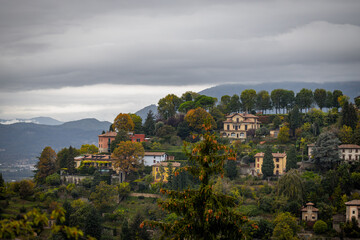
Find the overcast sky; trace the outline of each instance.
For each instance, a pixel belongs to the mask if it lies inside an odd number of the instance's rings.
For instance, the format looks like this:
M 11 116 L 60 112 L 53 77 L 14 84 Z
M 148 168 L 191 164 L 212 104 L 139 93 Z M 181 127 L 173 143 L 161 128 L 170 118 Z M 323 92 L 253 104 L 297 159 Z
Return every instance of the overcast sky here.
M 170 92 L 179 95 L 187 90 L 198 91 L 208 87 L 224 83 L 255 83 L 273 81 L 302 81 L 313 82 L 336 81 L 360 81 L 360 1 L 335 0 L 286 1 L 256 0 L 242 1 L 238 0 L 170 1 L 135 0 L 127 1 L 88 0 L 84 1 L 32 0 L 0 0 L 0 118 L 4 119 L 49 116 L 65 121 L 89 117 L 112 121 L 119 112 L 134 112 L 150 104 L 155 103 Z

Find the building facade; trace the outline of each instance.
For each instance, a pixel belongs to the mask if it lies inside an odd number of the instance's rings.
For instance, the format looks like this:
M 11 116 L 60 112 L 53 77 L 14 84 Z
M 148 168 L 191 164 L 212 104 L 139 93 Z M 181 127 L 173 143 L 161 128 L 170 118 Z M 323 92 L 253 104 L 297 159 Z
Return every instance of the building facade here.
M 167 160 L 168 158 L 167 154 L 164 152 L 145 152 L 144 157 L 144 165 L 147 166 L 153 166 L 154 164 L 162 162 Z
M 169 173 L 169 169 L 171 166 L 171 172 L 173 173 L 176 169 L 180 167 L 180 163 L 178 162 L 159 162 L 161 163 L 157 163 L 152 166 L 152 175 L 154 179 L 154 182 L 168 182 Z
M 318 219 L 318 214 L 319 210 L 316 208 L 315 208 L 313 203 L 310 202 L 306 204 L 306 207 L 302 208 L 302 219 L 303 221 L 312 222 L 316 222 Z
M 359 219 L 360 217 L 360 200 L 353 200 L 345 203 L 346 207 L 346 221 L 351 221 L 353 217 L 354 218 L 358 221 L 360 227 Z
M 102 153 L 110 153 L 110 150 L 111 142 L 115 140 L 117 133 L 115 132 L 107 132 L 98 136 L 98 144 L 99 152 Z
M 230 115 L 226 116 L 226 120 L 223 122 L 224 126 L 223 131 L 221 131 L 221 136 L 226 137 L 233 140 L 245 140 L 247 137 L 247 131 L 251 129 L 257 130 L 256 129 L 260 128 L 260 122 L 258 121 L 258 117 L 254 115 L 245 113 L 235 113 Z
M 286 153 L 272 153 L 273 157 L 274 167 L 274 175 L 283 175 L 286 169 L 286 160 L 287 156 Z M 264 153 L 262 152 L 255 154 L 255 172 L 259 175 L 263 174 L 262 173 L 262 167 L 264 155 Z
M 343 144 L 339 146 L 340 156 L 341 159 L 347 162 L 359 161 L 360 159 L 360 147 L 359 145 L 351 144 Z

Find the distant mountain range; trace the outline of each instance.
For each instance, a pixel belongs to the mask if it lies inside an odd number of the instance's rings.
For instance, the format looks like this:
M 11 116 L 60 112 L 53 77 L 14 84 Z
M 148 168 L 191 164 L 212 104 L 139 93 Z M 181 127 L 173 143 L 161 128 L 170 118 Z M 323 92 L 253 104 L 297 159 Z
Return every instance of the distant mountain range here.
M 17 119 L 19 118 L 8 120 L 0 119 L 0 124 L 4 124 L 9 125 L 7 124 L 22 123 L 30 123 L 48 125 L 60 125 L 64 123 L 62 122 L 57 120 L 49 117 L 35 117 L 37 118 L 25 119 Z
M 39 156 L 44 147 L 49 146 L 53 148 L 56 152 L 62 149 L 62 148 L 72 146 L 78 148 L 83 144 L 98 144 L 98 135 L 102 133 L 103 130 L 107 131 L 111 123 L 106 121 L 99 121 L 95 119 L 82 119 L 82 120 L 67 122 L 60 125 L 50 125 L 30 123 L 0 124 L 0 163 L 12 163 L 24 161 L 35 160 L 37 156 Z M 50 120 L 50 123 L 55 123 L 55 121 Z
M 318 88 L 321 88 L 332 91 L 336 89 L 341 90 L 345 95 L 349 96 L 351 101 L 356 97 L 360 95 L 360 79 L 359 81 L 347 82 L 328 82 L 324 83 L 306 82 L 273 82 L 257 84 L 228 84 L 220 85 L 203 90 L 199 92 L 201 94 L 218 98 L 218 102 L 223 95 L 227 95 L 231 96 L 235 94 L 240 95 L 243 90 L 248 89 L 253 89 L 257 91 L 265 90 L 270 93 L 272 90 L 282 88 L 282 89 L 293 90 L 295 94 L 303 88 L 312 89 L 313 91 Z
M 150 105 L 136 112 L 135 114 L 141 117 L 143 121 L 143 123 L 144 123 L 147 117 L 147 115 L 150 110 L 152 111 L 155 118 L 156 118 L 157 114 L 158 114 L 157 110 L 157 106 L 155 104 L 151 104 L 153 105 Z

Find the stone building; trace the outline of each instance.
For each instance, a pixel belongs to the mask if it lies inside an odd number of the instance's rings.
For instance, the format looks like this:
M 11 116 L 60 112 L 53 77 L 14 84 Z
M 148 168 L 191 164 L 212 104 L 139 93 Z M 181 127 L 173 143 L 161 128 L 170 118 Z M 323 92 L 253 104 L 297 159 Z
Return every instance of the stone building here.
M 302 208 L 302 220 L 308 222 L 316 222 L 318 219 L 318 214 L 319 210 L 316 208 L 315 208 L 313 203 L 310 202 L 306 204 L 306 207 Z
M 360 214 L 360 200 L 353 200 L 345 203 L 346 207 L 346 221 L 351 221 L 353 217 L 359 222 Z M 360 227 L 360 222 L 359 225 Z

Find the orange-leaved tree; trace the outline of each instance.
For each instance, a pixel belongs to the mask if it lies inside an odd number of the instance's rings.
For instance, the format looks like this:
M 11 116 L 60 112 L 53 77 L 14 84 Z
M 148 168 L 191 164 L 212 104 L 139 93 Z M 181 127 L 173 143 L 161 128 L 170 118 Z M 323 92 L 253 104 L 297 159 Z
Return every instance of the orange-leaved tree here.
M 153 228 L 160 228 L 163 232 L 163 236 L 167 236 L 173 239 L 243 239 L 257 226 L 250 223 L 247 217 L 233 210 L 236 205 L 235 198 L 221 193 L 215 192 L 209 177 L 218 174 L 223 175 L 224 171 L 223 167 L 226 160 L 235 160 L 235 153 L 228 146 L 218 143 L 214 135 L 209 132 L 210 127 L 209 121 L 204 125 L 205 133 L 200 135 L 201 141 L 194 144 L 185 143 L 184 150 L 188 158 L 189 166 L 181 168 L 174 173 L 177 174 L 181 171 L 187 171 L 192 175 L 199 178 L 200 184 L 199 189 L 189 189 L 182 191 L 174 191 L 161 189 L 160 191 L 168 197 L 164 200 L 159 200 L 159 206 L 164 210 L 175 213 L 179 218 L 171 223 L 160 221 L 144 221 L 141 226 L 146 225 Z
M 197 107 L 199 108 L 189 110 L 186 115 L 184 120 L 188 122 L 190 127 L 192 127 L 195 131 L 199 132 L 204 129 L 204 122 L 206 121 L 210 121 L 212 126 L 215 126 L 215 121 L 211 115 L 210 113 L 209 113 L 204 109 L 200 107 Z
M 130 115 L 129 114 L 119 113 L 115 119 L 114 118 L 113 129 L 115 129 L 117 131 L 122 130 L 129 131 L 133 131 L 135 125 Z
M 137 142 L 125 141 L 118 143 L 118 146 L 113 152 L 111 157 L 117 160 L 116 165 L 123 171 L 127 173 L 137 170 L 143 159 L 144 155 L 144 149 L 141 143 Z

